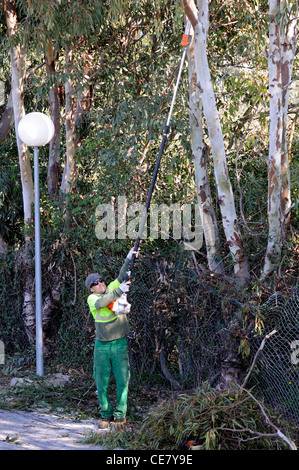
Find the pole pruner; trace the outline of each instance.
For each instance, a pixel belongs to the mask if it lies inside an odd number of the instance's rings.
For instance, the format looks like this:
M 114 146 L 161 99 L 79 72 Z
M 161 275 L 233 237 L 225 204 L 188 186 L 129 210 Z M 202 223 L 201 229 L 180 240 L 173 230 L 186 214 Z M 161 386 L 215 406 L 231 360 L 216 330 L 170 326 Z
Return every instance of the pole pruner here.
M 127 281 L 131 279 L 131 274 L 139 248 L 142 233 L 148 213 L 153 192 L 161 160 L 168 134 L 175 101 L 179 85 L 184 64 L 188 46 L 189 46 L 191 38 L 190 34 L 191 24 L 188 19 L 181 42 L 181 46 L 183 47 L 183 51 L 178 74 L 170 107 L 161 142 L 158 155 L 153 174 L 151 183 L 146 202 L 143 214 L 141 220 L 131 259 L 129 265 L 125 280 Z M 127 294 L 125 293 L 117 300 L 116 314 L 126 314 L 130 312 L 131 306 L 127 299 Z

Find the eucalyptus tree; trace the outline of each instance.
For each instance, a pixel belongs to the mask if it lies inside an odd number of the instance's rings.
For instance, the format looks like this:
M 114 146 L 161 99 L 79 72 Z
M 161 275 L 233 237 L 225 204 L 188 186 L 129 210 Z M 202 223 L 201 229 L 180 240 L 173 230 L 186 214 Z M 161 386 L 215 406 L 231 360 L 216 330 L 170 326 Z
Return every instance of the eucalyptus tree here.
M 11 83 L 11 93 L 15 127 L 21 176 L 23 200 L 24 222 L 27 228 L 32 221 L 32 207 L 34 198 L 33 183 L 28 147 L 20 140 L 17 131 L 18 124 L 21 119 L 25 115 L 24 98 L 24 53 L 17 39 L 18 21 L 15 2 L 14 0 L 2 0 L 2 4 L 6 19 L 8 35 L 10 42 Z M 24 237 L 28 242 L 31 238 L 29 230 Z
M 33 295 L 34 281 L 34 277 L 30 268 L 30 255 L 29 251 L 31 246 L 32 234 L 29 227 L 32 222 L 32 210 L 34 198 L 34 194 L 33 181 L 28 147 L 21 140 L 18 135 L 17 129 L 20 121 L 25 114 L 24 99 L 24 78 L 25 74 L 24 67 L 24 53 L 17 39 L 18 21 L 16 9 L 16 5 L 14 0 L 2 0 L 2 4 L 6 19 L 8 35 L 10 42 L 11 83 L 11 92 L 16 136 L 22 187 L 25 236 L 25 245 L 24 268 L 26 271 L 23 308 L 25 329 L 28 335 L 29 341 L 33 342 L 35 337 L 33 329 L 34 323 L 34 299 Z
M 194 39 L 193 35 L 188 48 L 189 103 L 190 137 L 190 143 L 194 160 L 194 165 L 198 205 L 201 217 L 207 253 L 208 266 L 212 273 L 220 274 L 224 274 L 224 267 L 221 258 L 221 247 L 217 219 L 214 207 L 210 184 L 208 167 L 209 151 L 205 141 L 202 121 L 203 117 L 202 103 L 199 88 L 197 85 L 197 77 L 195 65 L 194 48 Z
M 141 202 L 147 191 L 165 114 L 170 101 L 170 93 L 180 52 L 178 31 L 182 32 L 183 8 L 174 0 L 166 2 L 143 0 L 139 2 L 114 0 L 103 2 L 99 0 L 86 2 L 62 0 L 55 2 L 32 0 L 17 2 L 17 11 L 13 1 L 2 0 L 4 6 L 13 5 L 15 26 L 17 24 L 16 11 L 21 15 L 11 45 L 15 52 L 26 53 L 26 61 L 37 73 L 26 79 L 30 92 L 23 88 L 23 94 L 16 95 L 21 102 L 23 96 L 37 109 L 44 110 L 49 108 L 57 131 L 50 146 L 48 166 L 48 191 L 51 195 L 81 191 L 81 200 L 92 194 L 92 203 L 115 201 L 115 195 L 124 193 L 135 202 Z M 248 282 L 249 268 L 245 254 L 236 207 L 236 196 L 231 178 L 231 170 L 233 159 L 238 163 L 236 145 L 240 148 L 243 140 L 237 141 L 245 123 L 251 123 L 258 105 L 264 106 L 265 91 L 253 86 L 250 79 L 246 90 L 229 71 L 229 60 L 235 66 L 230 49 L 225 47 L 226 39 L 213 23 L 208 25 L 208 1 L 190 2 L 185 0 L 185 8 L 193 23 L 193 41 L 189 50 L 190 87 L 189 102 L 184 93 L 179 94 L 171 127 L 167 159 L 162 164 L 155 197 L 157 202 L 168 197 L 182 201 L 182 195 L 192 199 L 196 193 L 192 177 L 195 172 L 198 199 L 203 221 L 209 268 L 214 272 L 222 274 L 224 270 L 222 259 L 225 250 L 229 249 L 236 278 L 241 282 Z M 246 32 L 239 24 L 239 31 L 232 40 L 238 45 L 240 60 L 245 61 L 260 39 L 253 36 L 260 26 L 253 18 Z M 220 71 L 229 78 L 233 97 L 221 116 L 219 110 L 225 100 L 225 92 L 213 93 L 212 78 Z M 230 39 L 234 36 L 235 17 L 231 19 L 231 3 L 215 1 L 209 3 L 214 8 L 227 13 Z M 206 121 L 213 160 L 209 162 L 205 140 L 207 131 L 201 127 L 202 113 Z M 191 146 L 194 160 L 188 160 L 189 150 L 187 119 L 188 104 L 190 109 Z M 217 225 L 218 209 L 225 232 L 225 242 L 221 248 L 219 232 L 223 227 Z M 90 224 L 90 211 L 85 219 L 83 210 L 77 226 Z M 242 95 L 247 108 L 242 116 L 237 108 Z M 283 18 L 291 18 L 282 11 L 274 17 L 283 25 Z M 256 6 L 244 2 L 250 15 L 256 13 Z M 251 40 L 255 41 L 245 56 L 241 48 L 247 47 Z M 57 298 L 58 282 L 53 285 L 53 298 Z M 24 81 L 25 71 L 19 67 L 21 85 Z M 288 73 L 290 79 L 292 61 L 288 59 Z M 95 234 L 88 240 L 96 246 Z M 254 153 L 254 144 L 245 151 Z M 283 99 L 286 105 L 288 96 L 285 92 Z M 211 169 L 216 177 L 211 179 Z M 244 222 L 246 216 L 240 211 Z M 285 80 L 284 91 L 288 88 Z
M 66 83 L 66 107 L 65 111 L 66 143 L 67 149 L 66 153 L 65 174 L 61 187 L 64 192 L 69 192 L 69 185 L 73 183 L 75 168 L 75 111 L 76 99 L 72 85 L 72 72 L 70 63 L 72 58 L 72 50 L 78 41 L 82 40 L 84 34 L 89 35 L 94 25 L 93 21 L 99 20 L 102 9 L 102 2 L 91 2 L 87 5 L 80 2 L 53 2 L 50 9 L 48 2 L 19 2 L 17 6 L 15 0 L 2 0 L 2 6 L 6 17 L 8 37 L 10 42 L 11 72 L 11 91 L 15 124 L 15 131 L 17 142 L 22 185 L 25 231 L 25 251 L 22 260 L 24 279 L 23 319 L 28 339 L 31 343 L 35 340 L 34 327 L 35 322 L 34 303 L 34 276 L 31 264 L 30 249 L 32 237 L 30 226 L 32 219 L 33 197 L 33 185 L 31 165 L 27 146 L 20 140 L 17 130 L 19 121 L 25 115 L 25 93 L 24 82 L 26 73 L 25 68 L 25 53 L 27 61 L 31 59 L 33 49 L 35 60 L 39 62 L 34 70 L 42 69 L 46 63 L 47 67 L 49 90 L 51 114 L 56 127 L 56 133 L 50 147 L 48 180 L 50 193 L 57 193 L 58 175 L 57 171 L 60 140 L 60 111 L 57 98 L 57 86 L 55 78 L 55 60 L 62 50 L 66 57 L 65 66 L 66 70 L 62 77 Z M 59 289 L 56 283 L 51 288 L 51 295 L 46 297 L 43 307 L 43 318 L 46 322 L 51 315 L 52 306 L 59 293 Z M 45 87 L 42 87 L 43 92 L 39 97 L 38 107 L 47 107 L 44 98 Z M 55 41 L 55 50 L 53 50 L 53 36 Z M 22 22 L 17 18 L 19 12 Z M 69 21 L 69 17 L 73 17 L 73 21 Z
M 282 243 L 287 239 L 284 230 L 290 212 L 291 202 L 289 168 L 289 161 L 287 151 L 287 119 L 289 92 L 292 79 L 292 71 L 296 46 L 296 19 L 298 15 L 297 2 L 273 0 L 268 3 L 268 12 L 266 2 L 258 2 L 250 7 L 244 4 L 244 11 L 251 9 L 253 15 L 259 13 L 263 21 L 256 24 L 256 39 L 251 32 L 246 44 L 252 42 L 252 47 L 260 40 L 259 49 L 265 48 L 268 62 L 268 72 L 269 94 L 259 95 L 260 91 L 251 86 L 249 107 L 244 115 L 239 118 L 240 129 L 246 121 L 252 121 L 254 107 L 261 101 L 263 111 L 261 116 L 266 114 L 265 103 L 269 99 L 269 129 L 267 138 L 269 142 L 268 159 L 268 243 L 262 276 L 268 275 L 277 267 L 280 260 Z M 222 216 L 222 222 L 234 264 L 235 275 L 245 282 L 249 280 L 249 265 L 246 257 L 238 221 L 234 194 L 227 167 L 227 153 L 231 145 L 224 136 L 215 95 L 215 86 L 212 82 L 210 68 L 207 57 L 212 61 L 218 45 L 209 43 L 212 50 L 208 50 L 209 10 L 209 3 L 214 6 L 216 2 L 184 0 L 185 12 L 192 24 L 194 37 L 194 59 L 196 71 L 195 85 L 198 89 L 200 97 L 198 103 L 202 102 L 203 114 L 207 126 L 214 164 L 213 168 L 216 184 L 216 190 Z M 192 140 L 201 132 L 199 124 L 195 129 L 193 122 Z M 197 167 L 204 175 L 204 158 Z M 202 141 L 197 147 L 197 153 L 203 152 L 204 146 Z M 241 93 L 246 94 L 245 90 L 235 88 L 236 97 Z M 242 207 L 240 202 L 240 210 L 244 224 L 247 228 Z M 268 24 L 269 46 L 266 45 L 267 26 Z M 202 182 L 198 192 L 206 190 Z M 232 8 L 222 4 L 219 9 Z M 203 191 L 205 201 L 211 200 Z M 213 232 L 217 233 L 214 217 Z M 242 139 L 236 154 L 240 154 Z M 214 237 L 214 250 L 216 253 L 216 237 Z M 241 60 L 245 61 L 245 55 L 240 54 Z M 242 192 L 238 178 L 238 189 Z M 270 20 L 267 24 L 267 13 Z M 236 109 L 233 103 L 232 112 Z M 243 2 L 239 2 L 240 9 Z M 218 104 L 222 100 L 218 98 Z M 243 8 L 240 13 L 242 17 Z
M 76 165 L 75 152 L 78 139 L 78 129 L 76 125 L 84 110 L 89 110 L 85 103 L 90 102 L 90 96 L 86 98 L 89 88 L 87 67 L 89 63 L 88 50 L 96 42 L 110 7 L 99 1 L 74 1 L 70 2 L 65 0 L 54 2 L 28 0 L 26 7 L 27 20 L 23 24 L 23 38 L 28 40 L 39 52 L 46 64 L 49 88 L 49 102 L 52 118 L 56 130 L 50 146 L 48 169 L 48 189 L 50 194 L 58 194 L 59 187 L 63 193 L 68 193 L 75 182 L 76 176 Z M 66 149 L 63 176 L 60 175 L 60 155 L 62 115 L 62 107 L 64 106 L 64 120 Z M 61 57 L 65 58 L 61 65 Z
M 26 52 L 26 66 L 31 65 L 36 72 L 27 82 L 31 92 L 25 92 L 25 101 L 39 110 L 45 110 L 49 107 L 56 131 L 50 146 L 48 169 L 48 192 L 52 195 L 57 194 L 58 189 L 67 194 L 76 191 L 76 184 L 83 186 L 85 182 L 77 181 L 78 168 L 76 158 L 76 151 L 88 153 L 87 166 L 94 162 L 93 145 L 98 156 L 100 142 L 99 135 L 103 135 L 110 153 L 108 162 L 109 174 L 104 181 L 103 170 L 101 177 L 105 189 L 97 197 L 106 197 L 108 181 L 112 181 L 114 193 L 118 179 L 123 183 L 125 179 L 121 168 L 126 165 L 132 174 L 133 168 L 129 155 L 131 147 L 124 149 L 128 142 L 135 142 L 141 133 L 143 149 L 138 151 L 141 167 L 147 151 L 149 138 L 143 138 L 147 131 L 138 118 L 145 110 L 138 109 L 145 99 L 152 103 L 153 114 L 161 107 L 160 99 L 152 100 L 145 93 L 149 94 L 151 87 L 151 78 L 149 70 L 153 67 L 153 61 L 161 52 L 162 62 L 167 60 L 167 50 L 156 38 L 163 33 L 171 38 L 172 32 L 172 18 L 163 19 L 171 28 L 161 27 L 160 9 L 152 16 L 152 2 L 146 1 L 136 5 L 132 2 L 66 1 L 53 2 L 30 0 L 13 4 L 16 24 L 19 12 L 18 33 L 13 44 L 22 51 Z M 26 278 L 26 292 L 23 313 L 29 339 L 33 341 L 34 314 L 33 303 L 34 297 L 33 270 L 29 268 Z M 43 308 L 45 322 L 51 317 L 51 301 L 58 299 L 61 283 L 60 270 L 49 289 L 51 294 L 45 297 Z M 129 130 L 128 139 L 119 112 L 121 107 L 125 107 L 127 99 L 134 108 L 135 117 L 126 122 Z M 81 125 L 87 111 L 91 111 L 92 127 L 97 133 L 88 132 L 86 143 L 82 142 Z M 65 145 L 65 158 L 63 175 L 60 171 L 60 154 L 64 155 L 63 145 Z M 142 41 L 148 51 L 145 55 L 137 45 Z M 174 81 L 170 66 L 165 81 Z M 91 175 L 95 183 L 98 179 L 98 172 L 94 170 Z M 109 123 L 100 120 L 99 115 L 108 116 Z M 108 103 L 105 93 L 105 87 L 112 102 Z M 127 159 L 118 158 L 125 151 Z M 122 97 L 120 91 L 126 90 L 126 94 Z M 165 105 L 168 97 L 165 92 L 164 97 Z M 28 172 L 32 173 L 29 160 Z M 126 186 L 128 190 L 132 192 L 132 187 Z M 26 74 L 23 69 L 22 81 Z M 101 155 L 103 161 L 103 149 Z
M 211 149 L 214 161 L 214 171 L 217 190 L 217 195 L 222 216 L 222 222 L 226 236 L 226 240 L 230 250 L 234 266 L 234 272 L 237 280 L 244 284 L 249 278 L 249 268 L 247 259 L 241 239 L 241 233 L 239 228 L 232 187 L 228 172 L 224 140 L 211 78 L 207 56 L 207 37 L 209 25 L 209 14 L 208 1 L 200 1 L 197 9 L 194 2 L 190 2 L 184 1 L 185 12 L 192 25 L 194 33 L 194 46 L 195 66 L 197 79 L 196 84 L 201 94 L 204 115 L 206 121 L 211 145 Z
M 269 225 L 268 242 L 263 271 L 263 277 L 270 274 L 280 264 L 282 243 L 285 239 L 285 227 L 290 216 L 291 204 L 289 159 L 287 145 L 287 115 L 292 72 L 296 49 L 296 28 L 298 17 L 298 2 L 283 0 L 269 0 L 269 49 L 267 53 L 269 76 L 269 111 L 270 117 L 269 140 L 268 171 L 268 221 Z

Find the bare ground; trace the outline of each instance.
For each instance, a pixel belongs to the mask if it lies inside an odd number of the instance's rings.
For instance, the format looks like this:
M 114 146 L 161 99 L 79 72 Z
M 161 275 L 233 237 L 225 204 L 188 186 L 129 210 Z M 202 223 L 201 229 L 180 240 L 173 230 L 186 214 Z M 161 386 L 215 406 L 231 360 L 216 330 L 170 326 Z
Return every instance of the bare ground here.
M 97 445 L 85 444 L 82 442 L 88 432 L 96 431 L 96 420 L 92 421 L 80 421 L 67 419 L 53 414 L 46 414 L 35 412 L 27 412 L 16 410 L 0 410 L 0 450 L 104 450 L 101 446 Z

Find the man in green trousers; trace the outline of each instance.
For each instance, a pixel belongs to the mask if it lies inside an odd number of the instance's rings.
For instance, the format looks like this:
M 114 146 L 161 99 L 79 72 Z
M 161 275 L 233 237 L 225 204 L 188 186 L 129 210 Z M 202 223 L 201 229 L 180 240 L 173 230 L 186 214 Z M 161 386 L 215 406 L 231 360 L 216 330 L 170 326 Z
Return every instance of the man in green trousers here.
M 96 383 L 100 408 L 100 412 L 101 418 L 98 425 L 98 429 L 118 428 L 124 426 L 126 422 L 128 388 L 130 377 L 130 370 L 129 359 L 126 335 L 129 333 L 129 323 L 126 314 L 118 314 L 116 304 L 118 299 L 129 290 L 129 285 L 130 281 L 125 281 L 125 277 L 131 257 L 133 253 L 133 249 L 131 249 L 116 279 L 106 286 L 104 280 L 100 274 L 96 273 L 92 273 L 87 276 L 85 283 L 90 293 L 87 300 L 91 313 L 95 321 L 96 333 L 96 337 L 94 351 L 94 378 Z M 109 387 L 111 371 L 112 369 L 116 383 L 116 406 L 113 411 L 109 398 Z

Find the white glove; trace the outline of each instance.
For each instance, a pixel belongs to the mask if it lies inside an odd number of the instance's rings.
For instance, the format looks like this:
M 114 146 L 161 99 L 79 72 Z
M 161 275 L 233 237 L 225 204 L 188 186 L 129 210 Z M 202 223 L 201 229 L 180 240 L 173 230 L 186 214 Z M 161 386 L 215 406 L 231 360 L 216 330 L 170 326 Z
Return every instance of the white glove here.
M 127 295 L 124 293 L 114 302 L 113 309 L 116 315 L 126 314 L 130 313 L 131 308 L 131 304 L 127 301 Z
M 119 286 L 119 287 L 123 293 L 128 292 L 130 287 L 130 281 L 123 281 Z
M 134 253 L 135 254 L 137 258 L 138 256 L 138 251 L 140 250 L 135 251 L 134 248 L 135 247 L 131 248 L 127 256 L 128 259 L 131 260 Z

